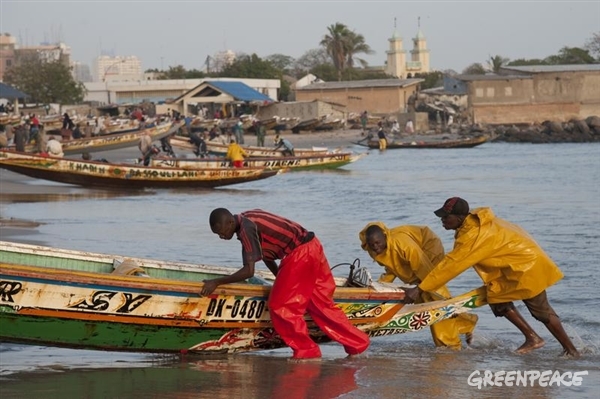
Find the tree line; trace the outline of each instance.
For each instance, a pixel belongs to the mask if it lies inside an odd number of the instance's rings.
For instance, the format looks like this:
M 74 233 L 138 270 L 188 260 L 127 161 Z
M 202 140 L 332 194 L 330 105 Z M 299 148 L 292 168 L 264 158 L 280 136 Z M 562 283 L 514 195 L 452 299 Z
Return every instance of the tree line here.
M 381 69 L 370 69 L 367 62 L 358 56 L 374 53 L 362 34 L 356 32 L 340 22 L 328 26 L 319 46 L 309 50 L 296 59 L 284 54 L 272 54 L 262 58 L 255 54 L 237 54 L 235 60 L 218 71 L 187 69 L 183 65 L 169 66 L 167 70 L 150 69 L 145 72 L 155 72 L 159 79 L 187 79 L 219 77 L 277 79 L 281 81 L 280 99 L 287 100 L 290 93 L 290 85 L 288 77 L 298 79 L 310 73 L 325 81 L 342 81 L 392 78 Z M 82 102 L 85 94 L 85 88 L 83 84 L 74 80 L 70 69 L 60 61 L 45 61 L 37 57 L 28 57 L 9 69 L 5 74 L 5 81 L 28 94 L 32 103 L 52 103 L 75 104 Z M 473 63 L 463 70 L 462 74 L 484 74 L 490 72 L 497 72 L 504 66 L 580 64 L 600 63 L 600 32 L 596 32 L 585 43 L 583 47 L 564 47 L 555 55 L 551 55 L 543 59 L 521 59 L 511 60 L 500 55 L 491 56 L 483 63 Z M 412 77 L 425 79 L 420 88 L 425 89 L 441 85 L 444 74 L 458 74 L 454 70 L 416 74 Z

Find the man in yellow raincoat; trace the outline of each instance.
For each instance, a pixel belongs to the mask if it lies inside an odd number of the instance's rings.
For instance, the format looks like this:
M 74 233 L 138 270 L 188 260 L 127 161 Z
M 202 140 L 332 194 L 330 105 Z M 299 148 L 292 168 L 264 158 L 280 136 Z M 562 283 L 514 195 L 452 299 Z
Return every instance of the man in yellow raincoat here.
M 454 249 L 446 255 L 417 287 L 406 290 L 407 301 L 417 298 L 420 291 L 431 291 L 439 288 L 472 266 L 486 285 L 487 299 L 496 317 L 505 317 L 525 335 L 525 343 L 517 349 L 517 353 L 527 353 L 544 345 L 544 340 L 533 330 L 514 306 L 512 301 L 522 300 L 534 318 L 542 322 L 562 346 L 566 355 L 577 357 L 579 353 L 567 335 L 557 315 L 548 302 L 545 290 L 563 277 L 562 272 L 537 243 L 521 228 L 495 216 L 490 208 L 477 208 L 469 212 L 469 204 L 463 199 L 456 196 L 447 200 L 442 208 L 435 211 L 446 230 L 456 230 Z
M 235 168 L 243 167 L 244 160 L 248 155 L 244 150 L 236 141 L 232 139 L 228 147 L 226 158 L 230 160 Z
M 378 280 L 384 282 L 392 282 L 396 277 L 407 284 L 419 284 L 432 271 L 434 266 L 444 258 L 444 250 L 441 240 L 432 230 L 425 226 L 400 226 L 389 229 L 381 221 L 368 224 L 359 234 L 362 248 L 380 265 L 384 267 L 385 271 Z M 459 350 L 461 346 L 460 334 L 466 334 L 468 344 L 470 342 L 478 317 L 472 314 L 460 314 L 456 317 L 444 320 L 430 326 L 431 332 L 435 346 L 446 346 L 450 348 Z M 430 292 L 421 292 L 418 302 L 429 302 L 451 297 L 450 293 L 444 285 Z

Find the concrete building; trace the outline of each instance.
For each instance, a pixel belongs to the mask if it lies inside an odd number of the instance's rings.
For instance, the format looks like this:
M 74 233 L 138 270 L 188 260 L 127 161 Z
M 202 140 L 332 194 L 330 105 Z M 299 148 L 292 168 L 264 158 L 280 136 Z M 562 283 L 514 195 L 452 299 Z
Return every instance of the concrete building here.
M 70 47 L 63 43 L 54 43 L 56 44 L 45 43 L 35 46 L 19 46 L 15 37 L 5 32 L 5 34 L 0 35 L 0 81 L 4 81 L 4 75 L 9 68 L 20 65 L 23 61 L 34 57 L 43 61 L 50 62 L 54 62 L 58 61 L 62 63 L 67 67 L 71 65 L 71 51 Z
M 68 67 L 71 65 L 71 48 L 63 43 L 57 43 L 53 44 L 49 43 L 44 43 L 37 46 L 28 46 L 22 47 L 17 45 L 15 48 L 15 65 L 19 65 L 22 61 L 31 57 L 36 57 L 43 61 L 50 62 L 60 62 Z
M 7 33 L 0 35 L 0 81 L 4 81 L 4 75 L 7 70 L 14 65 L 15 61 L 16 38 Z
M 100 56 L 95 60 L 94 73 L 94 81 L 101 82 L 109 80 L 113 81 L 136 80 L 140 80 L 143 75 L 141 63 L 138 57 L 134 56 L 120 57 Z
M 75 80 L 79 82 L 92 82 L 93 80 L 89 65 L 76 61 L 71 62 L 71 68 L 72 75 Z
M 332 82 L 315 83 L 296 89 L 296 101 L 311 101 L 316 100 L 343 105 L 348 112 L 360 113 L 366 110 L 370 113 L 377 114 L 389 114 L 406 112 L 409 97 L 418 90 L 419 84 L 424 79 L 378 79 L 372 80 Z
M 108 79 L 104 82 L 97 82 L 83 83 L 88 91 L 83 101 L 89 101 L 101 104 L 135 104 L 146 101 L 158 104 L 163 103 L 169 100 L 174 100 L 200 85 L 205 81 L 240 81 L 276 101 L 281 82 L 276 79 L 249 79 L 227 78 L 212 78 L 209 79 L 152 80 L 120 81 Z M 180 112 L 188 108 L 187 98 L 186 103 L 182 102 Z M 195 101 L 189 100 L 190 105 Z
M 209 56 L 206 63 L 206 67 L 205 72 L 210 73 L 221 72 L 226 67 L 234 62 L 236 58 L 236 54 L 231 50 L 227 50 L 216 53 L 213 57 Z
M 503 124 L 521 124 L 540 123 L 547 120 L 565 122 L 571 119 L 584 119 L 590 116 L 600 115 L 600 64 L 586 64 L 584 65 L 563 65 L 539 66 L 503 67 L 497 75 L 459 75 L 455 77 L 446 77 L 444 83 L 444 91 L 459 94 L 468 94 L 467 115 L 472 123 Z

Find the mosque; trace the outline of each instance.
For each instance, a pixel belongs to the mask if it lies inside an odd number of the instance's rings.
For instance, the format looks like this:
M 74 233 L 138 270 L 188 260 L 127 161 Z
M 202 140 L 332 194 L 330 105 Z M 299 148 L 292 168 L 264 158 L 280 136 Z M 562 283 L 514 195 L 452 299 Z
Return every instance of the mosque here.
M 394 21 L 394 33 L 389 40 L 389 49 L 387 52 L 387 59 L 386 64 L 383 68 L 386 74 L 393 76 L 400 79 L 404 79 L 413 77 L 418 73 L 426 73 L 431 71 L 430 66 L 430 51 L 427 47 L 426 39 L 420 28 L 420 17 L 419 19 L 417 36 L 412 39 L 413 43 L 413 48 L 410 52 L 410 60 L 407 53 L 403 46 L 403 38 L 397 33 L 396 26 L 396 18 Z

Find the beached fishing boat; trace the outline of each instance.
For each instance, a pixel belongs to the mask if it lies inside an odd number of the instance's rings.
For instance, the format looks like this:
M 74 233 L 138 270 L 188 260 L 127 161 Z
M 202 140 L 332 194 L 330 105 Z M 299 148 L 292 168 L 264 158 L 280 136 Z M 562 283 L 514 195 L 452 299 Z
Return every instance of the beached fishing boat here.
M 472 137 L 454 140 L 447 140 L 417 141 L 404 142 L 396 141 L 388 141 L 387 149 L 414 149 L 437 148 L 445 149 L 450 148 L 470 148 L 478 146 L 487 142 L 488 138 L 485 136 L 481 136 L 477 137 Z M 355 144 L 375 149 L 379 149 L 379 142 L 376 140 L 370 140 L 365 142 L 352 142 Z
M 264 272 L 258 271 L 256 276 L 242 283 L 219 286 L 213 294 L 201 298 L 202 280 L 232 273 L 235 268 L 188 264 L 101 254 L 0 241 L 0 341 L 91 349 L 165 353 L 230 353 L 283 347 L 284 343 L 274 330 L 270 319 L 267 301 L 271 283 Z M 484 303 L 485 291 L 474 291 L 449 300 L 417 305 L 403 305 L 404 293 L 400 287 L 375 283 L 360 287 L 347 287 L 348 279 L 338 279 L 334 299 L 353 324 L 373 337 L 418 331 L 438 321 L 469 310 Z M 311 336 L 319 343 L 330 340 L 307 318 Z
M 314 128 L 315 131 L 327 131 L 336 130 L 340 129 L 344 127 L 344 120 L 343 120 L 339 118 L 334 119 L 326 118 L 317 125 Z
M 298 117 L 277 117 L 277 122 L 273 128 L 276 132 L 283 131 L 291 130 L 295 128 L 300 122 L 300 118 Z
M 153 188 L 212 188 L 264 179 L 275 175 L 283 170 L 259 168 L 205 168 L 199 169 L 168 167 L 170 168 L 145 166 L 139 164 L 111 163 L 51 157 L 21 153 L 13 151 L 0 150 L 0 167 L 21 174 L 35 178 L 88 187 L 97 187 L 130 189 Z
M 249 157 L 244 160 L 243 167 L 258 168 L 284 169 L 297 170 L 335 169 L 357 161 L 367 155 L 367 152 L 359 154 L 348 152 L 341 152 L 337 153 L 304 156 L 284 157 Z M 231 162 L 223 157 L 215 157 L 211 158 L 156 158 L 151 161 L 151 166 L 162 167 L 173 167 L 186 169 L 207 168 L 224 168 L 231 167 Z
M 283 150 L 272 147 L 266 147 L 248 146 L 242 145 L 243 149 L 247 153 L 249 157 L 283 157 Z M 294 152 L 295 156 L 312 156 L 322 154 L 340 152 L 336 150 L 332 151 L 325 147 L 315 147 L 311 148 L 294 148 Z M 224 144 L 220 142 L 210 141 L 206 141 L 207 151 L 213 155 L 224 156 L 226 155 L 228 148 L 228 144 Z M 180 136 L 175 136 L 170 139 L 170 144 L 175 147 L 186 149 L 192 151 L 196 149 L 196 145 L 191 144 L 189 138 Z
M 304 120 L 297 124 L 296 126 L 291 129 L 293 133 L 298 133 L 301 131 L 312 131 L 326 119 L 326 115 L 321 117 Z
M 0 125 L 17 125 L 21 123 L 21 115 L 17 114 L 12 114 L 0 113 Z
M 67 155 L 81 154 L 85 152 L 91 153 L 102 151 L 107 151 L 135 146 L 139 144 L 140 138 L 148 132 L 153 142 L 176 133 L 184 122 L 173 124 L 169 123 L 151 127 L 141 130 L 130 130 L 120 133 L 105 134 L 91 137 L 85 137 L 78 139 L 65 140 L 61 142 L 63 153 Z M 25 152 L 35 152 L 37 147 L 35 144 L 29 144 L 25 146 Z M 14 144 L 9 148 L 14 149 Z

